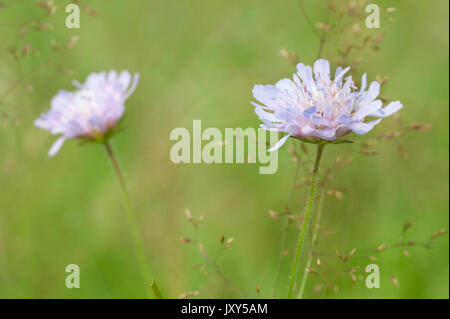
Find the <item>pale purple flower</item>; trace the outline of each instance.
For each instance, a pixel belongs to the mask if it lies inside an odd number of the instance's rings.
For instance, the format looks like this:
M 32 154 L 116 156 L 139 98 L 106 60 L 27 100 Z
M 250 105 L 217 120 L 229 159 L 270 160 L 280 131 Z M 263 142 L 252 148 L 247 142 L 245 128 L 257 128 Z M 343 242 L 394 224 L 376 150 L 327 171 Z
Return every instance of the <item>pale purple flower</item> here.
M 368 132 L 385 117 L 392 115 L 403 107 L 399 101 L 392 102 L 382 109 L 382 102 L 376 98 L 379 94 L 380 84 L 374 80 L 366 91 L 367 79 L 366 74 L 362 75 L 361 87 L 358 91 L 351 76 L 343 78 L 350 67 L 344 69 L 338 67 L 333 81 L 330 77 L 330 66 L 328 60 L 320 59 L 314 63 L 313 69 L 301 63 L 297 64 L 297 74 L 293 74 L 293 80 L 283 78 L 274 85 L 256 85 L 253 89 L 253 97 L 264 105 L 261 105 L 251 102 L 255 107 L 255 112 L 263 123 L 261 127 L 267 130 L 288 133 L 269 151 L 278 150 L 290 136 L 309 142 L 317 143 L 324 142 L 332 142 L 351 132 L 359 134 L 364 134 Z M 374 117 L 379 119 L 365 121 L 366 117 Z
M 35 120 L 34 124 L 38 127 L 49 131 L 53 134 L 59 134 L 61 135 L 52 146 L 47 155 L 52 156 L 56 154 L 64 143 L 66 139 L 72 139 L 76 138 L 103 142 L 112 132 L 125 110 L 125 100 L 135 91 L 139 78 L 139 74 L 135 73 L 132 77 L 128 71 L 123 71 L 119 74 L 115 71 L 108 72 L 93 73 L 88 76 L 84 84 L 74 81 L 73 84 L 79 89 L 73 92 L 61 90 L 52 98 L 50 110 L 46 113 L 41 114 L 41 117 Z

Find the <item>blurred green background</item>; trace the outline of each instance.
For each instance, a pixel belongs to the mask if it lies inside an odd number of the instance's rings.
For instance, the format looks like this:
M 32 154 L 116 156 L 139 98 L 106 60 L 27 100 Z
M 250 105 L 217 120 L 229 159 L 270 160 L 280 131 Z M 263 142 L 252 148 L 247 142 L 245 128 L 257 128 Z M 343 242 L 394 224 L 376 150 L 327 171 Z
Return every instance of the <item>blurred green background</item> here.
M 407 132 L 395 141 L 380 142 L 372 147 L 380 154 L 366 157 L 359 152 L 362 143 L 385 132 L 399 129 L 394 118 L 386 119 L 366 136 L 351 136 L 357 143 L 329 147 L 324 154 L 324 168 L 330 165 L 338 155 L 350 152 L 352 164 L 334 173 L 330 188 L 343 191 L 342 200 L 325 197 L 317 250 L 324 252 L 319 275 L 309 275 L 305 298 L 449 298 L 449 251 L 447 234 L 437 238 L 435 248 L 407 247 L 408 257 L 400 246 L 376 254 L 372 251 L 382 243 L 395 244 L 401 235 L 404 223 L 413 220 L 415 224 L 407 232 L 407 240 L 421 242 L 439 230 L 448 227 L 449 209 L 448 1 L 374 1 L 383 9 L 395 7 L 395 12 L 381 11 L 381 28 L 368 30 L 364 25 L 364 7 L 356 6 L 362 16 L 356 19 L 347 13 L 339 20 L 339 11 L 353 5 L 346 1 L 332 1 L 337 13 L 328 8 L 329 1 L 302 1 L 304 12 L 296 0 L 282 1 L 231 0 L 143 1 L 96 0 L 80 2 L 94 9 L 97 15 L 89 15 L 90 10 L 81 10 L 81 29 L 66 29 L 65 1 L 55 1 L 57 11 L 50 16 L 34 1 L 1 0 L 0 8 L 0 298 L 144 298 L 145 294 L 117 181 L 103 148 L 93 144 L 80 146 L 77 141 L 68 141 L 57 156 L 49 159 L 46 154 L 56 137 L 33 126 L 33 120 L 49 108 L 49 100 L 60 89 L 72 90 L 71 79 L 83 81 L 89 73 L 112 69 L 140 72 L 141 78 L 137 90 L 127 102 L 126 129 L 112 140 L 127 179 L 152 270 L 164 295 L 174 298 L 189 291 L 199 291 L 198 297 L 257 297 L 256 285 L 262 297 L 273 298 L 276 267 L 279 258 L 282 222 L 269 218 L 268 210 L 284 211 L 291 195 L 295 165 L 291 160 L 288 145 L 279 151 L 279 169 L 275 175 L 259 175 L 258 164 L 173 164 L 170 160 L 170 131 L 176 127 L 185 127 L 192 131 L 192 119 L 201 119 L 203 127 L 257 127 L 260 123 L 249 102 L 253 85 L 273 83 L 294 73 L 295 68 L 280 56 L 280 49 L 295 50 L 303 63 L 311 65 L 316 60 L 322 30 L 311 26 L 324 21 L 327 10 L 330 30 L 326 36 L 322 56 L 330 60 L 334 69 L 340 59 L 338 50 L 350 42 L 360 43 L 367 34 L 374 38 L 382 31 L 384 36 L 378 47 L 354 53 L 348 60 L 361 62 L 352 74 L 356 80 L 366 71 L 371 82 L 378 75 L 391 77 L 380 93 L 388 99 L 401 101 L 405 107 L 400 113 L 403 127 L 415 122 L 431 123 L 431 129 L 425 132 Z M 191 266 L 205 264 L 202 255 L 194 245 L 180 243 L 180 237 L 194 237 L 194 231 L 184 214 L 186 207 L 196 217 L 207 215 L 200 227 L 199 237 L 212 257 L 220 250 L 220 236 L 235 237 L 231 247 L 220 254 L 217 264 L 228 283 L 210 266 L 205 271 Z M 348 269 L 354 265 L 365 278 L 364 267 L 372 262 L 380 266 L 381 288 L 367 289 L 362 279 L 353 284 Z M 290 253 L 282 257 L 276 297 L 286 297 Z M 81 289 L 67 289 L 65 267 L 73 262 L 81 268 Z M 294 190 L 290 210 L 297 215 L 303 211 L 305 187 Z M 334 251 L 346 253 L 356 247 L 359 251 L 346 264 L 339 260 Z M 293 223 L 288 232 L 287 250 L 292 251 L 298 233 Z M 360 35 L 337 30 L 337 22 L 346 27 L 359 23 Z M 80 37 L 71 50 L 63 47 L 74 36 Z M 33 30 L 46 21 L 54 27 L 43 31 Z M 308 177 L 307 170 L 300 170 L 297 183 Z M 407 160 L 397 149 L 397 142 L 407 154 Z M 27 43 L 31 44 L 31 53 L 23 54 Z M 51 41 L 61 47 L 52 50 Z M 309 145 L 309 161 L 314 149 Z

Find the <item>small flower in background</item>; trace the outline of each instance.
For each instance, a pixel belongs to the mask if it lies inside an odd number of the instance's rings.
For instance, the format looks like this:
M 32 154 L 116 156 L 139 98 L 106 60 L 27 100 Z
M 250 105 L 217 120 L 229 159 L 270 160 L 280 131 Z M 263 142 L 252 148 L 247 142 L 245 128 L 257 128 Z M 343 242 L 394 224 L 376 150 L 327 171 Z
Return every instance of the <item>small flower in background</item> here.
M 125 110 L 125 101 L 136 89 L 139 77 L 138 72 L 132 77 L 128 71 L 123 71 L 119 74 L 115 71 L 93 73 L 88 76 L 84 85 L 74 80 L 74 85 L 79 89 L 71 92 L 61 90 L 51 101 L 51 108 L 47 113 L 43 113 L 40 118 L 36 119 L 34 123 L 37 127 L 50 131 L 53 134 L 62 134 L 49 150 L 48 155 L 53 157 L 59 150 L 66 139 L 82 139 L 100 142 L 105 142 L 114 130 L 117 123 L 122 116 Z
M 125 101 L 135 91 L 140 76 L 137 72 L 133 76 L 127 71 L 117 72 L 113 70 L 108 72 L 92 73 L 88 76 L 84 84 L 74 81 L 74 85 L 79 89 L 71 92 L 61 90 L 51 101 L 51 108 L 47 113 L 43 113 L 34 123 L 38 127 L 49 131 L 53 134 L 62 134 L 49 150 L 48 155 L 53 157 L 59 150 L 66 139 L 79 139 L 102 143 L 110 160 L 119 182 L 123 196 L 128 219 L 136 251 L 144 281 L 144 285 L 149 297 L 153 295 L 157 299 L 163 298 L 157 284 L 151 274 L 144 253 L 144 248 L 137 219 L 134 213 L 130 196 L 123 173 L 116 155 L 109 140 L 125 110 Z
M 389 116 L 401 109 L 403 105 L 398 101 L 392 102 L 382 109 L 382 102 L 375 98 L 379 95 L 380 83 L 373 81 L 366 92 L 367 79 L 365 73 L 362 77 L 362 83 L 359 92 L 353 81 L 351 76 L 344 78 L 350 67 L 343 69 L 339 66 L 336 71 L 334 81 L 330 77 L 330 66 L 328 60 L 320 59 L 314 63 L 313 69 L 301 63 L 297 65 L 297 74 L 293 74 L 293 81 L 289 79 L 282 79 L 274 85 L 255 85 L 253 91 L 253 96 L 264 106 L 251 102 L 255 107 L 255 112 L 263 123 L 261 127 L 268 130 L 288 133 L 269 151 L 275 150 L 282 146 L 289 137 L 294 137 L 310 143 L 339 142 L 339 138 L 351 132 L 359 134 L 364 134 L 368 132 L 385 117 Z M 372 121 L 364 122 L 366 117 L 377 117 L 378 119 Z

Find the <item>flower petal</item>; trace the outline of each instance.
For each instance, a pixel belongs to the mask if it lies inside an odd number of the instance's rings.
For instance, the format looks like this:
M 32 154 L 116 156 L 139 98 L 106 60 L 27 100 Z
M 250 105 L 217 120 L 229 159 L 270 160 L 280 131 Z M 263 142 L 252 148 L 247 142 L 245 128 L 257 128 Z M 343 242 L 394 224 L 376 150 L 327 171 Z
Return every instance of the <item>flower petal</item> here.
M 117 82 L 118 78 L 118 75 L 116 71 L 115 70 L 111 70 L 107 75 L 107 81 L 112 84 L 116 82 Z M 123 71 L 121 74 L 125 72 L 128 73 L 128 77 L 129 75 L 130 74 L 126 71 Z M 127 85 L 128 87 L 128 84 Z
M 283 136 L 273 147 L 268 150 L 268 152 L 271 152 L 276 150 L 282 146 L 291 135 L 290 134 L 286 134 L 288 135 Z
M 372 81 L 370 85 L 368 91 L 368 97 L 372 100 L 374 100 L 379 94 L 380 88 L 380 84 L 376 81 Z
M 345 114 L 341 114 L 335 121 L 335 123 L 339 125 L 343 124 L 344 125 L 348 125 L 354 122 L 353 118 Z
M 344 75 L 350 70 L 350 67 L 343 69 L 340 67 L 338 67 L 335 74 L 335 78 L 334 80 L 340 87 L 340 84 Z
M 368 132 L 373 129 L 373 127 L 381 121 L 381 119 L 379 119 L 374 121 L 365 123 L 366 122 L 360 122 L 351 124 L 348 126 L 354 133 L 362 135 L 367 133 Z
M 66 137 L 64 136 L 62 136 L 58 138 L 51 147 L 48 153 L 48 156 L 51 157 L 57 154 L 57 153 L 60 149 L 64 143 L 66 139 Z
M 375 100 L 363 106 L 357 111 L 355 113 L 352 118 L 360 121 L 364 119 L 365 117 L 375 113 L 379 110 L 380 110 L 382 106 L 382 102 L 379 100 Z
M 361 85 L 360 92 L 363 92 L 365 90 L 367 83 L 367 75 L 365 72 L 362 76 Z
M 270 113 L 265 111 L 263 107 L 259 106 L 256 106 L 255 108 L 255 112 L 259 117 L 261 120 L 267 124 L 267 121 L 272 122 L 279 122 L 278 118 L 276 117 L 274 113 Z
M 312 70 L 310 66 L 306 66 L 302 63 L 299 63 L 297 66 L 297 71 L 298 75 L 302 81 L 304 85 L 306 85 L 308 86 L 314 83 L 314 80 L 312 74 Z
M 252 92 L 255 99 L 256 99 L 265 105 L 271 107 L 277 106 L 278 97 L 282 94 L 282 91 L 280 90 L 276 87 L 272 85 L 255 85 Z
M 313 67 L 316 80 L 317 79 L 319 79 L 329 83 L 330 80 L 330 65 L 328 60 L 322 59 L 320 59 L 315 62 Z
M 139 73 L 135 73 L 133 76 L 132 82 L 130 87 L 129 88 L 125 93 L 125 99 L 129 99 L 128 98 L 136 89 L 140 76 L 140 74 Z M 129 74 L 127 71 L 123 71 L 120 75 L 119 81 L 123 83 L 125 83 L 127 80 L 129 84 L 129 80 L 128 78 Z M 128 86 L 129 85 L 125 86 L 128 87 Z
M 336 129 L 329 128 L 323 129 L 315 129 L 307 125 L 303 127 L 302 128 L 302 133 L 306 136 L 315 137 L 326 140 L 330 141 L 336 139 Z
M 297 87 L 293 81 L 289 79 L 282 79 L 278 81 L 275 86 L 282 91 L 293 96 L 297 95 Z
M 319 127 L 322 126 L 329 127 L 330 125 L 331 124 L 329 120 L 325 118 L 319 116 L 313 115 L 310 119 L 312 123 Z
M 380 109 L 376 112 L 370 114 L 370 116 L 382 117 L 386 117 L 391 115 L 403 108 L 403 105 L 399 102 L 401 101 L 396 101 L 389 103 L 387 106 L 382 109 Z
M 312 115 L 316 113 L 317 112 L 317 108 L 315 106 L 311 106 L 313 107 L 310 107 L 303 112 L 303 116 L 308 119 L 310 119 Z

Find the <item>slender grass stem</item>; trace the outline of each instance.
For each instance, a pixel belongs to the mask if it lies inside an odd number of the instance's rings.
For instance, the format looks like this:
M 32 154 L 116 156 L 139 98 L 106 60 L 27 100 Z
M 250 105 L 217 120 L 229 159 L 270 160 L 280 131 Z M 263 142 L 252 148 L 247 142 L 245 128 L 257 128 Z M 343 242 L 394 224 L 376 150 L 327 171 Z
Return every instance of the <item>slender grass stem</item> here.
M 303 224 L 299 236 L 290 275 L 287 299 L 291 299 L 297 275 L 298 267 L 299 262 L 305 237 L 307 232 L 313 203 L 315 195 L 317 182 L 320 163 L 321 158 L 324 147 L 324 144 L 317 144 L 317 151 L 314 165 L 310 191 L 309 198 L 308 198 Z
M 280 246 L 280 252 L 277 261 L 275 275 L 273 297 L 275 298 L 278 286 L 282 259 L 282 253 L 284 250 L 286 245 L 288 228 L 289 226 L 289 220 L 286 216 L 282 227 L 282 234 Z M 291 194 L 290 196 L 288 209 L 290 210 L 292 205 L 293 200 L 295 191 L 295 187 L 297 179 L 297 177 L 299 169 L 299 165 L 300 164 L 296 163 L 294 174 L 293 183 L 291 190 Z
M 321 57 L 323 49 L 326 39 L 326 32 L 325 28 L 323 28 L 321 37 L 320 38 L 319 48 L 317 56 L 317 60 L 318 59 Z M 328 8 L 330 0 L 329 2 L 328 0 L 327 6 L 325 9 L 325 15 L 324 22 L 325 24 L 328 22 L 329 12 L 330 11 Z
M 123 195 L 129 224 L 140 265 L 141 271 L 144 278 L 146 291 L 149 298 L 152 298 L 152 292 L 157 300 L 163 298 L 155 281 L 152 277 L 145 257 L 142 241 L 136 218 L 132 208 L 131 199 L 126 184 L 125 179 L 116 156 L 109 142 L 105 142 L 104 144 L 109 158 L 113 166 L 115 172 L 118 178 Z
M 308 277 L 309 272 L 305 270 L 311 267 L 312 260 L 313 256 L 313 252 L 312 247 L 314 246 L 317 239 L 318 231 L 320 227 L 320 222 L 325 194 L 323 193 L 325 189 L 323 189 L 319 201 L 316 220 L 312 236 L 311 242 L 311 246 L 312 246 L 308 255 L 308 258 L 301 282 L 298 295 L 297 294 L 297 299 L 302 299 L 304 291 Z

